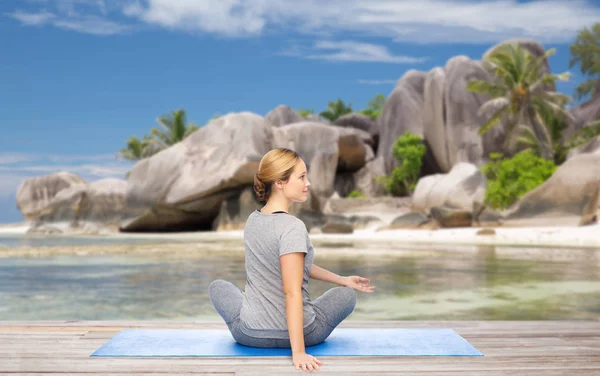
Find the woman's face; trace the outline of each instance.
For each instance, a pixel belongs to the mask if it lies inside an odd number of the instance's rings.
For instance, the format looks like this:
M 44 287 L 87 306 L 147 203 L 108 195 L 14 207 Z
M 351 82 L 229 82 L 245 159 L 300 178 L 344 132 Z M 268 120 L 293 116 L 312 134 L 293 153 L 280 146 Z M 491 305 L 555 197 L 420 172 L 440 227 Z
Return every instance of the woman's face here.
M 311 184 L 308 180 L 308 174 L 306 166 L 301 158 L 296 165 L 293 172 L 288 181 L 284 186 L 283 189 L 284 196 L 291 200 L 295 202 L 305 202 L 308 198 L 308 191 Z

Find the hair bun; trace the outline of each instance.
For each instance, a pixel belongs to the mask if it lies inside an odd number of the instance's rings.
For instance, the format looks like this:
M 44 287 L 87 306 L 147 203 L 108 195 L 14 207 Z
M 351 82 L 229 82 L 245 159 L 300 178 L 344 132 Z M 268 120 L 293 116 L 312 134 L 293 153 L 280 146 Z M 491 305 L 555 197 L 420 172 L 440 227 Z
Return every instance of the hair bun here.
M 265 184 L 261 181 L 257 174 L 255 174 L 254 177 L 254 183 L 253 188 L 259 202 L 264 202 L 267 200 L 266 193 L 266 188 Z

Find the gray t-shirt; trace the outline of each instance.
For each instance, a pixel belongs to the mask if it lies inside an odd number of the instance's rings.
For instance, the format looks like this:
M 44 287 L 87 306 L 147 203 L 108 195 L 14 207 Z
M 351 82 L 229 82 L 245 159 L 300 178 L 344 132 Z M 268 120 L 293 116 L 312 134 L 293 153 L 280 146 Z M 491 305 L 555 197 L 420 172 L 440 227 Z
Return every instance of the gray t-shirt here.
M 243 302 L 240 314 L 241 324 L 241 329 L 245 334 L 258 338 L 289 338 L 286 314 L 286 299 L 284 294 L 280 261 L 280 256 L 294 252 L 305 252 L 303 283 L 302 281 L 303 310 L 304 328 L 305 334 L 315 323 L 315 314 L 308 290 L 308 280 L 314 257 L 314 250 L 304 223 L 294 216 L 286 213 L 278 213 L 266 214 L 256 210 L 249 215 L 244 230 L 244 238 L 246 271 L 247 277 Z

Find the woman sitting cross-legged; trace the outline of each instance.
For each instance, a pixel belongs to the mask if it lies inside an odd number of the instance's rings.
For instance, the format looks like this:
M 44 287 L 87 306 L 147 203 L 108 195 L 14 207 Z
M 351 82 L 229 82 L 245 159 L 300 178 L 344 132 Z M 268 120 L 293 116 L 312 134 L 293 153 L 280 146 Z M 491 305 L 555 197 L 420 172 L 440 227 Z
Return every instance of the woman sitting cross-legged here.
M 309 182 L 305 163 L 296 152 L 283 148 L 270 150 L 261 160 L 258 173 L 254 176 L 254 189 L 260 202 L 266 202 L 265 206 L 249 215 L 244 230 L 245 262 L 247 279 L 244 292 L 228 281 L 216 280 L 209 285 L 209 294 L 212 304 L 225 322 L 235 340 L 244 346 L 271 348 L 291 348 L 294 367 L 306 371 L 317 370 L 323 362 L 306 353 L 305 347 L 322 343 L 331 333 L 354 309 L 357 299 L 355 290 L 371 293 L 375 287 L 370 285 L 369 279 L 358 276 L 341 277 L 313 264 L 314 250 L 305 225 L 299 218 L 287 213 L 292 202 L 305 202 L 308 197 Z M 334 283 L 341 286 L 330 289 L 315 300 L 311 300 L 308 290 L 308 278 Z

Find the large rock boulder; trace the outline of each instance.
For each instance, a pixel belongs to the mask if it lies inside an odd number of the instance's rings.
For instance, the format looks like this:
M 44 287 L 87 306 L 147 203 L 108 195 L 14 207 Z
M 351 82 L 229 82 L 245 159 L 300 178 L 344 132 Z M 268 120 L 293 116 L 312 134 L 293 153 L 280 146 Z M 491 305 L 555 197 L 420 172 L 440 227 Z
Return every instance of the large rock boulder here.
M 447 174 L 437 174 L 428 176 L 420 179 L 414 191 L 412 204 L 413 210 L 428 213 L 432 207 L 445 205 L 464 210 L 471 211 L 474 202 L 483 202 L 485 195 L 486 182 L 485 178 L 475 165 L 466 163 L 459 163 L 453 167 L 451 171 Z
M 577 155 L 583 154 L 594 153 L 600 153 L 600 136 L 595 136 L 597 137 L 592 138 L 589 142 L 583 145 L 576 148 L 571 149 L 567 155 L 567 160 Z
M 466 56 L 456 56 L 449 59 L 444 69 L 437 67 L 433 69 L 427 74 L 424 86 L 423 125 L 423 135 L 440 171 L 447 172 L 457 163 L 466 162 L 479 166 L 489 161 L 490 152 L 501 152 L 505 136 L 503 126 L 496 126 L 481 136 L 478 133 L 481 126 L 492 115 L 493 111 L 481 114 L 478 110 L 490 98 L 485 95 L 472 92 L 467 89 L 467 85 L 470 80 L 476 79 L 491 82 L 492 78 L 484 68 L 484 62 L 472 60 Z M 524 39 L 512 39 L 500 43 L 492 47 L 483 56 L 484 60 L 493 51 L 505 44 L 519 44 L 535 56 L 543 56 L 544 48 L 537 41 Z M 548 61 L 545 68 L 549 71 Z M 554 89 L 553 85 L 548 89 Z
M 588 224 L 596 221 L 596 217 L 600 192 L 600 154 L 583 154 L 574 157 L 563 163 L 547 181 L 537 188 L 526 194 L 510 208 L 504 218 L 504 226 L 579 226 Z
M 84 185 L 85 181 L 78 175 L 66 172 L 59 172 L 59 173 L 26 179 L 19 185 L 16 195 L 16 202 L 19 209 L 26 220 L 31 221 L 37 219 L 45 208 L 46 209 L 55 196 L 61 191 L 75 185 Z
M 284 147 L 294 150 L 299 154 L 306 164 L 308 169 L 308 177 L 311 184 L 308 200 L 294 210 L 304 209 L 321 212 L 328 198 L 334 193 L 334 182 L 339 161 L 344 159 L 339 153 L 340 128 L 320 123 L 302 122 L 279 128 L 273 129 L 273 148 Z
M 140 231 L 147 230 L 151 231 L 197 229 L 210 230 L 224 200 L 237 195 L 246 186 L 251 185 L 261 159 L 270 149 L 274 129 L 271 124 L 258 115 L 247 112 L 229 114 L 214 120 L 190 135 L 183 141 L 137 163 L 132 170 L 128 182 L 126 198 L 127 207 L 137 214 L 133 217 L 122 221 L 123 230 Z
M 502 127 L 496 126 L 481 136 L 478 133 L 482 124 L 487 120 L 487 114 L 479 114 L 480 107 L 488 100 L 487 96 L 469 91 L 467 87 L 469 81 L 475 79 L 490 81 L 488 73 L 483 69 L 481 62 L 471 60 L 465 56 L 457 56 L 450 59 L 445 67 L 446 83 L 444 94 L 445 120 L 446 152 L 447 162 L 439 162 L 446 165 L 453 166 L 461 162 L 467 162 L 479 166 L 486 162 L 490 153 L 501 151 L 504 140 L 504 131 Z M 437 126 L 430 133 L 441 127 Z M 435 143 L 440 144 L 440 140 Z
M 129 215 L 125 206 L 125 195 L 127 184 L 124 180 L 109 178 L 85 184 L 75 184 L 58 192 L 47 206 L 41 212 L 38 218 L 33 222 L 29 232 L 58 232 L 93 233 L 105 231 L 118 231 L 121 219 Z
M 344 115 L 334 121 L 333 124 L 344 127 L 348 127 L 352 128 L 359 129 L 369 134 L 372 138 L 372 142 L 375 148 L 374 152 L 377 152 L 376 148 L 379 142 L 379 130 L 378 125 L 376 121 L 361 113 L 354 112 L 349 114 Z
M 472 212 L 469 210 L 459 209 L 449 206 L 433 206 L 430 211 L 432 218 L 443 227 L 447 228 L 458 227 L 471 227 L 472 217 Z
M 427 225 L 432 219 L 424 213 L 420 212 L 410 212 L 399 216 L 393 219 L 391 223 L 386 227 L 380 229 L 390 229 L 388 230 L 397 229 L 421 229 Z
M 239 195 L 230 198 L 222 202 L 220 211 L 218 216 L 213 223 L 213 231 L 222 231 L 243 230 L 249 215 L 254 211 L 265 206 L 257 201 L 252 187 L 248 186 L 241 191 Z
M 382 112 L 378 119 L 380 135 L 380 141 L 377 156 L 383 156 L 385 174 L 389 175 L 398 163 L 392 153 L 392 146 L 397 139 L 407 131 L 417 135 L 423 137 L 423 120 L 424 86 L 426 77 L 426 73 L 413 70 L 409 70 L 400 79 L 387 99 Z
M 567 138 L 574 134 L 578 130 L 595 121 L 600 120 L 600 78 L 596 83 L 594 94 L 589 100 L 576 107 L 571 110 L 571 114 L 574 118 L 574 122 L 569 124 L 568 128 L 563 132 L 563 136 Z
M 320 211 L 329 197 L 333 194 L 335 175 L 341 165 L 345 171 L 353 172 L 362 169 L 373 154 L 364 142 L 370 140 L 370 135 L 364 131 L 325 124 L 303 121 L 276 128 L 257 114 L 245 112 L 227 115 L 215 120 L 192 134 L 183 141 L 147 159 L 141 161 L 132 169 L 127 192 L 127 206 L 137 214 L 122 222 L 122 229 L 131 231 L 204 230 L 235 228 L 239 219 L 225 216 L 224 211 L 232 211 L 243 190 L 251 186 L 261 158 L 272 148 L 286 147 L 296 151 L 307 164 L 311 188 L 308 201 L 292 207 L 289 211 L 307 210 Z
M 273 126 L 278 127 L 284 126 L 290 124 L 307 120 L 297 113 L 290 107 L 286 105 L 280 105 L 265 115 L 265 120 L 272 124 Z
M 380 182 L 379 177 L 385 176 L 384 163 L 383 157 L 379 156 L 374 159 L 367 162 L 363 168 L 353 174 L 353 189 L 358 189 L 363 194 L 368 197 L 382 196 L 386 194 L 385 186 Z
M 448 132 L 446 124 L 445 102 L 446 76 L 444 68 L 436 67 L 427 74 L 424 89 L 423 126 L 423 135 L 427 142 L 440 169 L 444 173 L 450 171 L 453 161 L 450 157 L 448 147 Z

